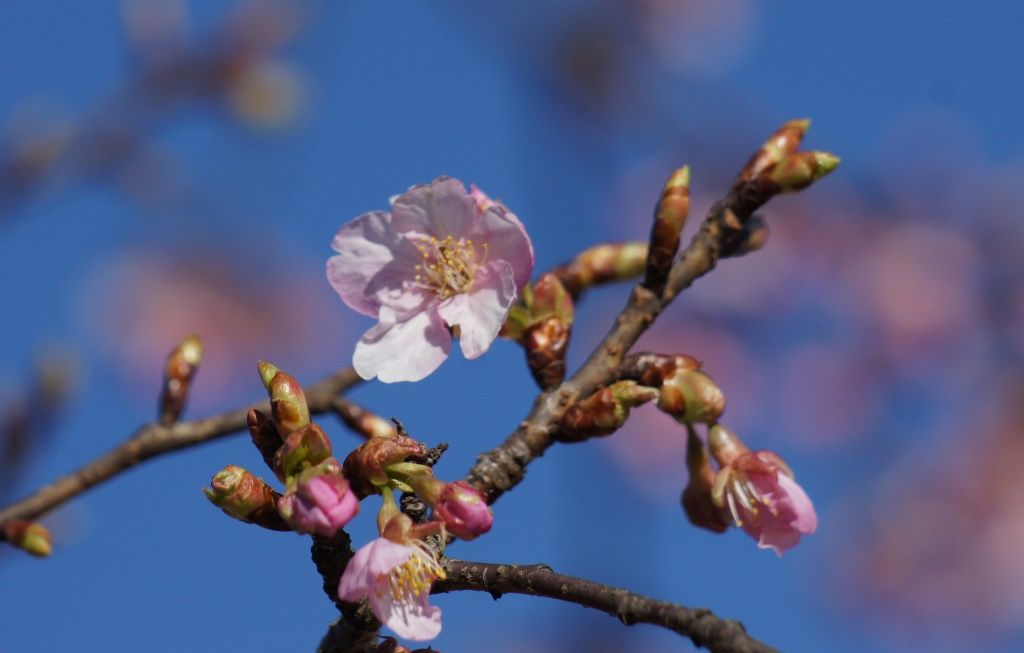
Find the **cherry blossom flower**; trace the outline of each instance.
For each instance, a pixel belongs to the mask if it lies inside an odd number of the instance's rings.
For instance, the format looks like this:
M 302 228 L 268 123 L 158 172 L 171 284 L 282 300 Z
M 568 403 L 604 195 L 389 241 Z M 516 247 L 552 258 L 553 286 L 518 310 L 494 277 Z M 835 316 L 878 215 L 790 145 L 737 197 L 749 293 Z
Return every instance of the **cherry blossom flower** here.
M 339 584 L 338 595 L 341 600 L 355 602 L 367 597 L 373 613 L 384 624 L 402 638 L 414 641 L 423 641 L 435 638 L 441 630 L 441 609 L 428 603 L 431 585 L 435 579 L 444 579 L 446 575 L 423 540 L 408 540 L 402 544 L 380 536 L 358 550 L 348 564 Z
M 716 424 L 709 432 L 709 442 L 713 454 L 722 466 L 716 475 L 712 489 L 712 499 L 719 508 L 727 508 L 735 523 L 757 541 L 759 548 L 771 548 L 779 555 L 798 544 L 802 535 L 815 533 L 817 526 L 817 517 L 811 500 L 793 478 L 791 470 L 779 456 L 769 451 L 750 452 L 731 432 Z
M 485 353 L 497 335 L 519 290 L 529 281 L 535 258 L 530 240 L 518 218 L 499 203 L 484 201 L 482 193 L 470 194 L 459 180 L 441 177 L 428 184 L 416 186 L 393 200 L 390 212 L 376 211 L 364 214 L 340 228 L 331 245 L 338 254 L 327 261 L 327 279 L 344 302 L 358 312 L 377 318 L 379 323 L 365 333 L 356 347 L 352 363 L 361 377 L 389 382 L 421 380 L 435 370 L 450 354 L 452 334 L 459 338 L 463 354 L 471 360 Z

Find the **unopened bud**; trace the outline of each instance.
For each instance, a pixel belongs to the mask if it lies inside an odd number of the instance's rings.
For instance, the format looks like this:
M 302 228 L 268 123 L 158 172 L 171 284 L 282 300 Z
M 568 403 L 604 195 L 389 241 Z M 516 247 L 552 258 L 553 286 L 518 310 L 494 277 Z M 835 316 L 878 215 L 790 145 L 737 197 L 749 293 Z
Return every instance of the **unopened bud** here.
M 366 438 L 381 437 L 394 437 L 397 432 L 392 422 L 381 417 L 372 412 L 339 397 L 334 404 L 335 411 L 348 427 Z
M 600 389 L 592 395 L 572 406 L 567 412 L 561 423 L 558 438 L 563 441 L 580 441 L 590 437 L 607 435 L 614 432 L 626 422 L 632 408 L 658 398 L 660 392 L 656 389 L 639 385 L 635 381 L 624 380 Z
M 529 328 L 523 339 L 523 345 L 529 369 L 537 384 L 543 389 L 547 390 L 555 387 L 561 383 L 565 375 L 565 359 L 572 328 L 557 317 L 552 316 Z
M 758 176 L 770 166 L 776 164 L 785 157 L 796 152 L 810 125 L 810 121 L 806 119 L 798 119 L 787 122 L 769 137 L 758 151 L 754 153 L 741 172 L 738 182 L 743 182 L 751 180 Z
M 574 299 L 583 291 L 591 286 L 634 278 L 643 274 L 646 266 L 648 242 L 626 242 L 624 243 L 610 243 L 598 245 L 584 251 L 571 261 L 553 270 L 565 288 Z
M 359 510 L 359 503 L 342 474 L 337 463 L 333 459 L 319 469 L 310 469 L 301 475 L 298 480 L 278 503 L 278 510 L 283 519 L 290 524 L 295 531 L 301 533 L 314 533 L 326 537 L 330 537 L 357 515 Z
M 674 416 L 677 420 L 692 423 L 715 423 L 725 410 L 725 399 L 723 393 L 707 374 L 701 371 L 683 369 L 664 381 L 661 387 L 657 405 L 661 410 Z
M 660 387 L 665 380 L 675 375 L 677 371 L 688 370 L 695 371 L 701 369 L 701 363 L 693 357 L 685 354 L 675 355 L 669 355 L 646 352 L 627 355 L 620 366 L 620 372 L 623 378 L 634 380 L 645 386 Z
M 270 397 L 273 418 L 282 437 L 286 437 L 289 433 L 310 423 L 310 416 L 302 388 L 296 378 L 261 360 L 258 364 L 258 371 Z
M 187 400 L 192 380 L 202 360 L 203 354 L 203 344 L 199 337 L 193 334 L 181 341 L 172 351 L 168 357 L 165 368 L 164 383 L 160 399 L 160 423 L 164 425 L 173 424 L 179 417 Z
M 673 173 L 666 183 L 656 206 L 654 220 L 650 236 L 645 275 L 643 285 L 659 296 L 663 291 L 671 268 L 679 247 L 681 233 L 689 213 L 690 195 L 689 189 L 690 173 L 688 166 L 684 166 Z
M 427 453 L 425 445 L 407 436 L 397 435 L 393 437 L 372 437 L 350 453 L 343 463 L 344 475 L 349 481 L 353 489 L 360 498 L 379 492 L 378 488 L 387 484 L 389 480 L 386 468 L 413 458 L 423 459 Z
M 291 530 L 278 515 L 276 507 L 278 495 L 273 489 L 249 471 L 237 466 L 229 465 L 215 475 L 212 480 L 210 487 L 202 489 L 209 501 L 218 507 L 226 514 L 243 522 L 254 523 L 273 530 Z
M 274 458 L 277 451 L 282 444 L 282 440 L 272 420 L 265 413 L 251 408 L 247 414 L 247 424 L 253 444 L 257 448 L 268 468 L 275 470 Z
M 557 318 L 566 328 L 573 323 L 574 309 L 572 297 L 562 284 L 557 275 L 549 272 L 541 276 L 536 283 L 525 285 L 517 301 L 510 309 L 506 320 L 499 335 L 510 340 L 522 341 L 530 329 L 551 318 Z
M 778 185 L 779 191 L 783 193 L 799 191 L 807 187 L 815 181 L 827 175 L 839 165 L 841 159 L 829 153 L 816 151 L 794 153 L 784 158 L 764 171 L 763 176 L 771 182 Z
M 317 424 L 309 423 L 303 427 L 290 433 L 274 455 L 273 468 L 280 479 L 286 479 L 295 477 L 306 468 L 316 466 L 332 457 L 332 445 L 328 436 Z
M 52 552 L 52 535 L 46 527 L 36 522 L 21 520 L 16 520 L 4 524 L 2 528 L 3 539 L 12 545 L 21 549 L 34 556 L 41 557 L 48 557 Z
M 719 507 L 715 505 L 712 496 L 712 488 L 716 474 L 711 466 L 704 447 L 693 428 L 688 425 L 687 458 L 687 466 L 689 473 L 689 479 L 680 499 L 685 513 L 690 522 L 699 527 L 718 533 L 726 531 L 729 523 Z
M 489 531 L 493 523 L 493 514 L 481 493 L 463 481 L 457 481 L 445 484 L 437 502 L 432 505 L 436 515 L 442 519 L 448 532 L 463 540 L 471 540 Z

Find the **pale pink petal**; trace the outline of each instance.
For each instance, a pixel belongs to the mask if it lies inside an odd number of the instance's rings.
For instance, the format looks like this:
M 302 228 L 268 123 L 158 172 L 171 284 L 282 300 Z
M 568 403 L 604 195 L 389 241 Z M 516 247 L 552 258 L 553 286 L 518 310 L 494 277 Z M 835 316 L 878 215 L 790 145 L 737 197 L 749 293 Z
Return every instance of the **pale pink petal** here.
M 369 563 L 372 557 L 373 551 L 371 543 L 360 548 L 349 561 L 339 583 L 338 596 L 342 601 L 357 602 L 371 593 L 375 583 L 375 576 L 370 572 Z
M 801 538 L 801 534 L 789 524 L 769 514 L 763 520 L 754 533 L 751 529 L 744 529 L 753 537 L 758 540 L 758 547 L 762 549 L 771 548 L 780 556 L 783 552 L 796 546 Z
M 510 264 L 513 271 L 516 288 L 521 289 L 530 279 L 534 265 L 534 250 L 523 225 L 514 214 L 499 204 L 494 204 L 487 209 L 474 227 L 472 236 L 476 241 L 488 243 L 487 261 L 503 260 Z
M 470 293 L 456 295 L 439 304 L 438 311 L 448 326 L 459 326 L 459 336 L 461 349 L 466 358 L 473 359 L 483 354 L 495 339 L 506 318 L 509 307 L 516 297 L 516 289 L 511 266 L 504 262 L 496 261 L 477 269 L 474 287 Z
M 813 534 L 817 528 L 817 516 L 812 502 L 801 486 L 788 476 L 779 472 L 778 483 L 779 489 L 784 493 L 786 498 L 780 502 L 786 509 L 787 515 L 779 515 L 787 517 L 793 529 L 803 534 Z
M 476 214 L 476 202 L 466 190 L 461 181 L 446 177 L 440 177 L 428 184 L 416 186 L 397 198 L 392 205 L 392 223 L 395 230 L 401 233 L 412 231 L 442 239 L 450 235 L 457 240 L 469 233 Z
M 339 598 L 346 601 L 357 601 L 369 595 L 373 596 L 373 591 L 382 576 L 385 580 L 391 570 L 407 561 L 414 552 L 413 547 L 393 542 L 384 538 L 377 538 L 360 548 L 349 562 L 340 580 L 338 594 Z
M 387 592 L 383 597 L 377 597 L 374 593 L 369 597 L 372 610 L 377 618 L 401 638 L 412 641 L 424 641 L 436 638 L 441 630 L 441 608 L 428 604 L 428 595 L 425 593 L 413 596 L 406 595 L 403 600 L 397 601 L 391 593 Z
M 331 285 L 345 303 L 355 310 L 371 317 L 377 317 L 379 304 L 374 297 L 366 294 L 367 287 L 373 277 L 394 260 L 400 237 L 391 230 L 389 213 L 376 211 L 362 215 L 341 227 L 332 241 L 332 248 L 339 253 L 327 261 L 327 277 Z
M 448 356 L 451 346 L 451 337 L 435 308 L 431 306 L 404 321 L 395 322 L 389 309 L 385 305 L 380 312 L 381 322 L 367 331 L 356 346 L 353 358 L 353 365 L 357 373 L 366 380 L 376 377 L 382 382 L 417 381 L 432 373 Z

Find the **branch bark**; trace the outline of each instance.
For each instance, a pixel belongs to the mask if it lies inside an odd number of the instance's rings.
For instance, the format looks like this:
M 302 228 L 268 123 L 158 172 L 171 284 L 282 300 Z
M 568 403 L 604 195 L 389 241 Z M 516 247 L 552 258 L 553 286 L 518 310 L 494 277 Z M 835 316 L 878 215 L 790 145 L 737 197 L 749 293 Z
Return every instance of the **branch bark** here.
M 167 426 L 154 422 L 142 426 L 128 439 L 112 450 L 80 468 L 39 489 L 32 494 L 0 509 L 0 525 L 18 519 L 33 520 L 97 485 L 151 458 L 177 450 L 193 446 L 246 430 L 246 414 L 251 407 L 270 413 L 269 403 L 265 401 L 255 405 L 230 411 L 202 419 L 180 422 Z M 305 393 L 311 413 L 323 413 L 331 410 L 333 398 L 361 380 L 350 367 L 339 371 L 309 387 Z
M 497 600 L 504 592 L 551 598 L 599 610 L 617 618 L 626 625 L 643 623 L 664 627 L 690 639 L 696 646 L 706 648 L 715 653 L 774 653 L 775 649 L 752 638 L 739 622 L 720 619 L 707 609 L 686 607 L 650 598 L 628 591 L 581 578 L 559 574 L 546 565 L 507 565 L 446 559 L 443 563 L 448 579 L 434 583 L 433 594 L 461 590 L 487 591 Z
M 676 260 L 670 272 L 666 289 L 659 295 L 640 285 L 634 288 L 626 305 L 617 318 L 610 332 L 575 374 L 556 388 L 537 397 L 528 416 L 499 446 L 479 456 L 465 480 L 482 492 L 490 504 L 522 480 L 527 466 L 551 446 L 558 426 L 570 406 L 616 379 L 622 359 L 642 334 L 677 295 L 699 278 L 713 269 L 723 253 L 729 253 L 742 236 L 743 226 L 773 194 L 758 186 L 736 183 L 724 198 L 714 205 L 688 246 Z

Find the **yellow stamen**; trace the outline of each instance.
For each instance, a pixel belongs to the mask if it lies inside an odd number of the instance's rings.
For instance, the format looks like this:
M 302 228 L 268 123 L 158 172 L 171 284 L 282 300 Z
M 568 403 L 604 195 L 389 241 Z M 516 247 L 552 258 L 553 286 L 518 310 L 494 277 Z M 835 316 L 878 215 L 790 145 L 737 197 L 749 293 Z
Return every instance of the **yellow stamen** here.
M 418 275 L 415 280 L 430 288 L 442 299 L 466 292 L 472 287 L 478 265 L 476 250 L 472 240 L 456 239 L 447 235 L 443 240 L 433 237 L 418 246 L 425 263 L 416 266 L 417 271 L 422 271 L 423 275 Z M 485 253 L 488 248 L 485 242 L 483 246 Z

